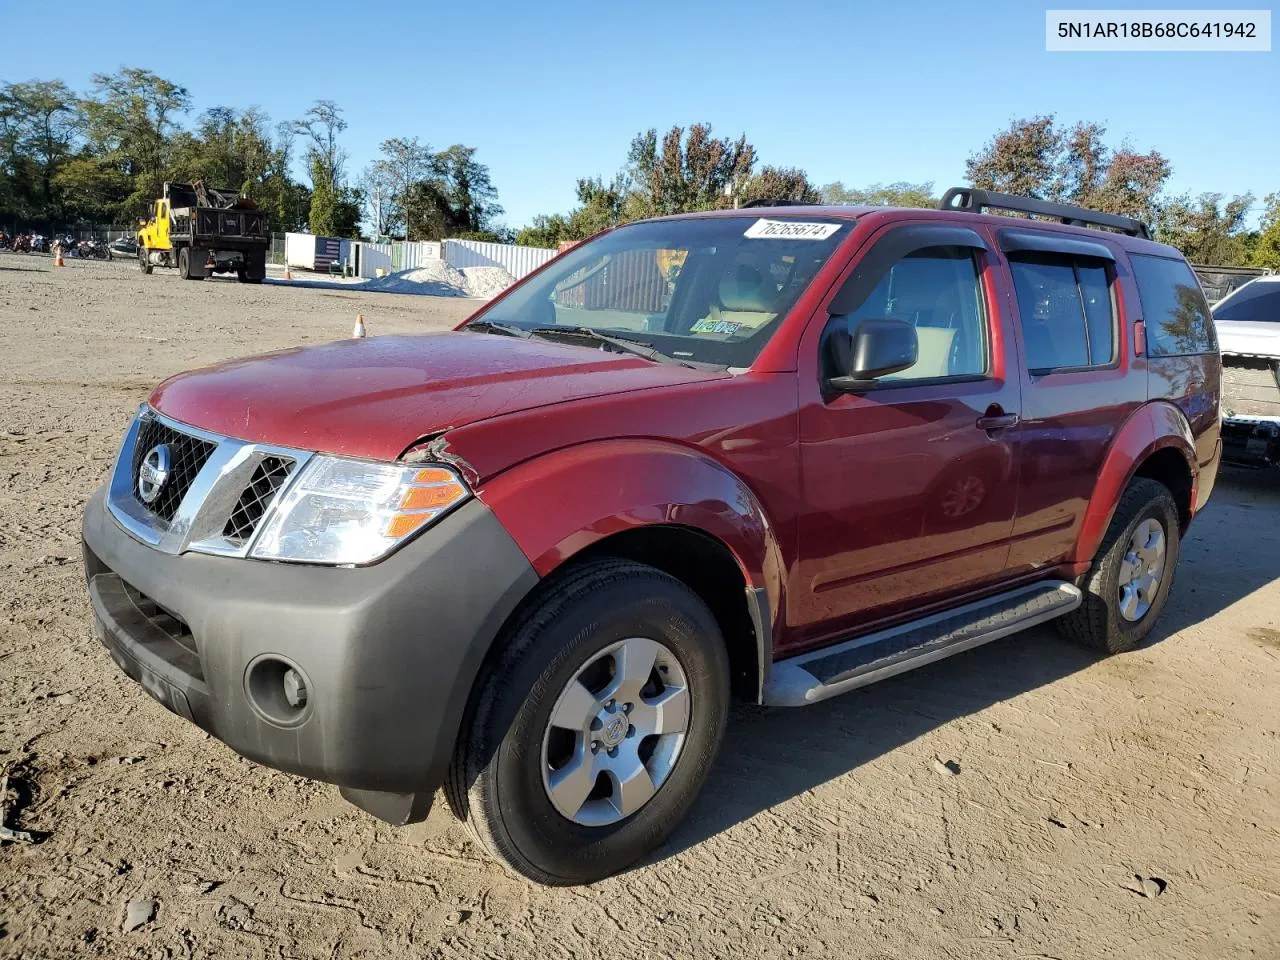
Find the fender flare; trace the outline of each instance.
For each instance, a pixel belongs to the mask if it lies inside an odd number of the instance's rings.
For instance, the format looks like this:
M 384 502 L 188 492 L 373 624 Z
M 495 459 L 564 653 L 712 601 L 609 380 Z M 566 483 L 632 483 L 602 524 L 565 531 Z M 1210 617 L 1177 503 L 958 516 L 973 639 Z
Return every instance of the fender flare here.
M 562 448 L 523 463 L 484 482 L 475 494 L 492 510 L 542 578 L 578 553 L 610 535 L 647 526 L 662 525 L 690 528 L 716 540 L 729 551 L 746 583 L 748 611 L 758 625 L 756 636 L 759 677 L 766 677 L 772 658 L 773 632 L 783 601 L 785 567 L 776 530 L 756 495 L 738 475 L 700 449 L 665 441 L 646 439 L 611 439 Z
M 1091 564 L 1113 516 L 1120 496 L 1144 461 L 1159 450 L 1170 448 L 1177 450 L 1185 459 L 1191 476 L 1192 492 L 1191 502 L 1194 508 L 1198 471 L 1193 434 L 1188 420 L 1178 407 L 1167 401 L 1152 401 L 1141 406 L 1123 423 L 1112 442 L 1103 461 L 1078 533 L 1072 561 L 1086 566 Z

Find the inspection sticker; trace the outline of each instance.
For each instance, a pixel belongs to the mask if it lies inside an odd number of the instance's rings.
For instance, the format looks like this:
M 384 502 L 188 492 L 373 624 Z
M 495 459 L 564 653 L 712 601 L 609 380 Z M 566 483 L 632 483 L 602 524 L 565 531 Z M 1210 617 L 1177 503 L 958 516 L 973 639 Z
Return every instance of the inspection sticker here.
M 755 221 L 744 233 L 744 237 L 758 239 L 791 239 L 824 240 L 831 236 L 841 228 L 841 224 L 813 222 L 779 221 L 761 218 Z

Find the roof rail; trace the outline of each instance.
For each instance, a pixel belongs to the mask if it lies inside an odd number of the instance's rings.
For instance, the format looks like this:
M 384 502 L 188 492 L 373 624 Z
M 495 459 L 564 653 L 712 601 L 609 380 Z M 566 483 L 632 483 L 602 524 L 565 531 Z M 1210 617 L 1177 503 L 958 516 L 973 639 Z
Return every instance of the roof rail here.
M 759 207 L 790 206 L 811 206 L 816 204 L 808 201 L 780 198 L 757 198 L 741 204 L 741 209 L 755 208 Z
M 1150 231 L 1146 223 L 1136 219 L 1061 203 L 1014 195 L 993 192 L 973 187 L 953 187 L 946 191 L 937 206 L 941 210 L 964 211 L 979 213 L 986 209 L 1006 210 L 1056 218 L 1068 225 L 1106 227 L 1130 236 L 1151 240 Z

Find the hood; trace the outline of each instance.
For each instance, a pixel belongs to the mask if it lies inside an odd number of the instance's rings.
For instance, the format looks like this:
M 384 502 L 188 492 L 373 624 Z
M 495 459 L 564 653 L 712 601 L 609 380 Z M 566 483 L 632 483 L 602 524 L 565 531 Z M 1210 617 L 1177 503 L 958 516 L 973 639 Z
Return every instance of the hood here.
M 1216 326 L 1221 354 L 1228 354 L 1274 358 L 1280 358 L 1280 323 L 1257 321 L 1232 321 L 1218 320 Z
M 356 457 L 393 461 L 421 437 L 508 413 L 594 396 L 727 377 L 725 373 L 652 362 L 641 357 L 546 341 L 475 333 L 446 333 L 345 340 L 229 362 L 181 374 L 163 382 L 152 394 L 150 404 L 169 417 L 228 437 Z

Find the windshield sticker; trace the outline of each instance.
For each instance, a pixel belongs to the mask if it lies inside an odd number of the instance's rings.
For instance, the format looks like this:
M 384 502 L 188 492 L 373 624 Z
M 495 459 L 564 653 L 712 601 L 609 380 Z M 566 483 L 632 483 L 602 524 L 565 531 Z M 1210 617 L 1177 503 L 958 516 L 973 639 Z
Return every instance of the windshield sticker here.
M 743 325 L 739 322 L 708 318 L 697 320 L 691 327 L 691 333 L 706 333 L 731 335 L 737 332 Z
M 810 222 L 778 221 L 761 218 L 755 221 L 744 233 L 745 237 L 755 239 L 790 239 L 823 240 L 829 238 L 841 228 L 841 224 Z

